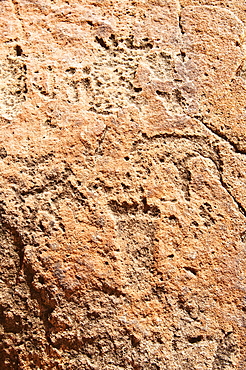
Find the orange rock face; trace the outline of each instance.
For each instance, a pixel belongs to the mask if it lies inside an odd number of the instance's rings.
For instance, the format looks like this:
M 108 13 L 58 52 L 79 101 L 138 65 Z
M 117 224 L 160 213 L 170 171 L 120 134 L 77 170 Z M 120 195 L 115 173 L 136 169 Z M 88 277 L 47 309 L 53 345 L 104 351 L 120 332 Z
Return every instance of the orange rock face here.
M 57 369 L 62 370 L 242 370 L 246 369 L 245 332 L 246 293 L 245 274 L 246 240 L 246 91 L 245 36 L 246 8 L 245 1 L 136 0 L 69 1 L 8 0 L 0 2 L 0 228 L 0 366 L 1 370 Z

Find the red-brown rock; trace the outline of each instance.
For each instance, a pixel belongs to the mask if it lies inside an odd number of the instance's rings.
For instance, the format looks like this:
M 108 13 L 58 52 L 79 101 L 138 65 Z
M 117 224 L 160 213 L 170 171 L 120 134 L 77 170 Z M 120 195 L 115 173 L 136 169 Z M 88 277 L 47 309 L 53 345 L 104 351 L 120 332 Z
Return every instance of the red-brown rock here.
M 136 1 L 58 1 L 0 0 L 0 174 L 0 287 L 0 369 L 5 370 L 58 369 L 105 370 L 242 370 L 246 368 L 245 345 L 246 286 L 245 282 L 246 218 L 246 132 L 245 1 L 140 0 Z

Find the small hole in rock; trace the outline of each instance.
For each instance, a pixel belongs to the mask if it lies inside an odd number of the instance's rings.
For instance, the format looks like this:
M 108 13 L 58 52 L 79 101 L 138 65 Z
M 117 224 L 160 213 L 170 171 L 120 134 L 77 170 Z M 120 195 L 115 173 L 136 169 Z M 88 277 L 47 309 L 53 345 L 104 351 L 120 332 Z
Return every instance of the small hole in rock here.
M 62 231 L 65 232 L 65 226 L 61 223 L 59 223 L 59 226 Z
M 191 224 L 191 226 L 199 227 L 198 226 L 200 225 L 195 221 L 194 220 Z
M 156 94 L 160 96 L 165 96 L 166 98 L 170 98 L 170 94 L 166 92 L 158 90 L 156 90 Z
M 195 268 L 191 267 L 184 267 L 185 270 L 190 272 L 194 275 L 197 275 L 197 270 Z
M 76 68 L 71 67 L 67 69 L 66 70 L 65 72 L 72 74 L 74 74 L 76 72 Z
M 22 48 L 18 45 L 16 45 L 15 50 L 16 50 L 16 54 L 17 56 L 21 56 L 23 52 Z
M 191 344 L 200 342 L 203 338 L 202 335 L 200 335 L 196 337 L 189 337 L 188 340 L 190 344 L 191 342 Z
M 96 41 L 97 42 L 98 42 L 100 46 L 106 49 L 107 51 L 109 48 L 103 39 L 98 37 L 97 35 L 95 39 Z
M 170 217 L 169 215 L 169 220 L 173 221 L 171 220 L 176 221 L 177 221 L 177 217 L 175 215 L 171 215 Z
M 43 231 L 41 232 L 45 232 L 45 228 L 41 222 L 40 222 L 38 226 L 39 226 L 39 228 Z
M 44 279 L 41 275 L 39 278 L 40 279 L 38 279 L 41 284 L 42 284 L 46 283 L 44 281 Z

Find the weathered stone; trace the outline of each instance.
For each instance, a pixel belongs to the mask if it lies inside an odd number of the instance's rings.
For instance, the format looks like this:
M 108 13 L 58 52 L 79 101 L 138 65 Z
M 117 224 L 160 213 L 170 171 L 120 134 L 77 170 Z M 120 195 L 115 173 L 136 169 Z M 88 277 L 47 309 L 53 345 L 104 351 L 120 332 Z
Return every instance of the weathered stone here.
M 0 369 L 21 369 L 176 370 L 180 369 L 219 370 L 246 369 L 245 336 L 246 287 L 245 283 L 246 213 L 245 40 L 245 1 L 215 1 L 163 0 L 51 2 L 47 1 L 7 0 L 0 2 L 0 132 L 0 228 L 1 234 L 0 251 L 1 269 L 0 286 Z

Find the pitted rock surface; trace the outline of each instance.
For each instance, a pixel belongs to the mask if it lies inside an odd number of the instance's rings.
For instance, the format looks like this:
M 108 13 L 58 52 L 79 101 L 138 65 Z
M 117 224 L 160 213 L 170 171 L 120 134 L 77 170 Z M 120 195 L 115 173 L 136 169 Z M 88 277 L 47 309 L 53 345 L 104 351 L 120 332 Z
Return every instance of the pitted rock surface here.
M 246 241 L 246 91 L 245 37 L 246 1 L 130 0 L 58 1 L 7 0 L 0 2 L 0 247 L 0 370 L 58 369 L 63 370 L 233 370 L 246 368 L 245 333 L 246 292 L 245 275 Z

